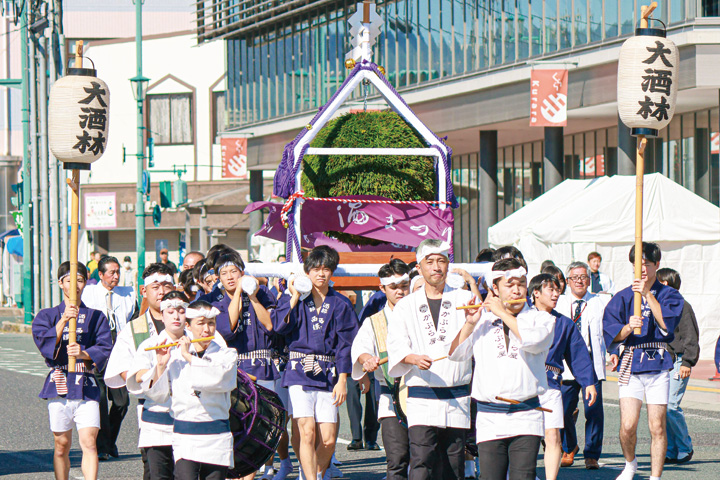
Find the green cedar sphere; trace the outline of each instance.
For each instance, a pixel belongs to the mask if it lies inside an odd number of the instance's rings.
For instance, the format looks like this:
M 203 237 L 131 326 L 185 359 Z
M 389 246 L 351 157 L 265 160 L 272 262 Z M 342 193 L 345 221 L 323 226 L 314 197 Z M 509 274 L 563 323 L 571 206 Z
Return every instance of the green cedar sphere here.
M 302 186 L 306 196 L 324 198 L 340 196 L 371 195 L 381 196 L 394 200 L 436 200 L 436 178 L 433 157 L 409 156 L 363 156 L 337 155 L 327 156 L 305 155 L 303 165 Z M 317 148 L 426 148 L 428 143 L 401 117 L 393 111 L 370 111 L 345 114 L 329 122 L 317 135 L 309 146 Z M 324 233 L 348 244 L 373 245 L 384 243 L 377 240 L 334 232 Z

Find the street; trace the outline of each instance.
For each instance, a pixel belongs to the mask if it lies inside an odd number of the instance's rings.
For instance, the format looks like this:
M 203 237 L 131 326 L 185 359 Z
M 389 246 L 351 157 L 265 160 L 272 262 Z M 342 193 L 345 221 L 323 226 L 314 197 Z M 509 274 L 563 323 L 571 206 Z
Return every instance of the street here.
M 52 479 L 52 438 L 49 428 L 45 401 L 37 397 L 47 371 L 29 335 L 1 333 L 0 338 L 0 402 L 3 414 L 0 419 L 0 476 L 15 480 Z M 693 461 L 683 466 L 668 466 L 663 476 L 666 480 L 708 479 L 720 477 L 720 412 L 688 409 L 686 415 L 695 450 Z M 574 467 L 561 469 L 559 479 L 589 479 L 612 480 L 618 475 L 623 462 L 618 439 L 619 409 L 611 393 L 617 386 L 608 381 L 606 385 L 604 450 L 601 460 L 602 469 L 595 471 L 585 471 L 582 455 L 577 456 Z M 100 479 L 140 479 L 143 473 L 137 443 L 134 401 L 122 427 L 118 444 L 121 458 L 100 464 Z M 345 446 L 351 438 L 345 407 L 341 407 L 341 430 L 336 457 L 343 462 L 341 469 L 346 479 L 381 480 L 384 475 L 384 452 L 348 452 Z M 644 414 L 638 434 L 638 458 L 640 465 L 638 478 L 647 478 L 649 474 L 649 436 Z M 71 461 L 71 479 L 83 479 L 79 468 L 81 456 L 75 433 Z M 717 402 L 718 392 L 693 393 L 693 395 L 707 395 L 708 402 Z M 538 463 L 538 477 L 545 479 L 541 459 Z M 584 422 L 581 408 L 578 425 Z

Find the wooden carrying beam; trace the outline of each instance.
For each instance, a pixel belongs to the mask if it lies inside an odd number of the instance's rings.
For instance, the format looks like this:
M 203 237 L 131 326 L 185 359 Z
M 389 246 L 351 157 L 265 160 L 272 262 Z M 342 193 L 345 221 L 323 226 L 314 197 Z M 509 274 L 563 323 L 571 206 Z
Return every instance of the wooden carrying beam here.
M 394 258 L 398 258 L 408 263 L 415 261 L 415 252 L 340 252 L 340 264 L 383 264 L 387 263 Z M 333 276 L 333 288 L 337 290 L 369 290 L 378 289 L 379 285 L 379 281 L 377 277 L 337 277 Z

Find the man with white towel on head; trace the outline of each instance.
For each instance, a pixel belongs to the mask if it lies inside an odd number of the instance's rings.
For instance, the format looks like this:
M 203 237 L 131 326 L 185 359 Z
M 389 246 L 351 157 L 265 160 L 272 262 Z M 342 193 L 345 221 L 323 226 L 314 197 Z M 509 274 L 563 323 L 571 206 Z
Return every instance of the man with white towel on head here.
M 541 440 L 544 433 L 544 419 L 539 398 L 548 388 L 545 364 L 548 352 L 553 340 L 555 318 L 549 313 L 532 309 L 526 304 L 527 292 L 527 272 L 518 259 L 506 258 L 494 263 L 491 273 L 486 277 L 489 291 L 482 308 L 465 309 L 466 321 L 459 333 L 452 341 L 449 360 L 465 365 L 471 358 L 475 359 L 472 395 L 477 402 L 476 435 L 479 462 L 483 480 L 534 480 L 536 476 L 536 462 Z
M 419 244 L 416 254 L 418 268 L 424 279 L 424 286 L 398 302 L 388 323 L 388 372 L 391 377 L 404 377 L 408 390 L 407 408 L 408 432 L 410 451 L 410 480 L 464 479 L 464 452 L 466 431 L 470 426 L 470 385 L 472 367 L 470 357 L 464 362 L 452 362 L 446 359 L 451 343 L 465 322 L 465 313 L 455 307 L 467 305 L 474 296 L 468 291 L 450 288 L 445 284 L 449 266 L 449 243 L 428 239 Z

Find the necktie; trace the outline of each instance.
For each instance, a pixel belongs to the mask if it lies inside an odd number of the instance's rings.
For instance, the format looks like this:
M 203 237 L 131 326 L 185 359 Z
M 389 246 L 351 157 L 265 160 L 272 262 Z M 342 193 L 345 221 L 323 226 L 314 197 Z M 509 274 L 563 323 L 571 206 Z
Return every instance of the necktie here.
M 582 336 L 582 318 L 583 306 L 584 300 L 576 300 L 575 302 L 576 306 L 573 319 Z M 590 332 L 588 332 L 588 337 L 586 343 L 592 356 L 592 346 L 590 338 Z
M 582 308 L 583 300 L 578 300 L 576 301 L 575 302 L 576 306 L 573 317 L 573 322 L 574 320 L 575 324 L 582 334 Z
M 108 291 L 106 296 L 107 316 L 109 323 L 110 328 L 113 341 L 114 342 L 117 334 L 116 329 L 116 321 L 112 305 L 112 291 Z

